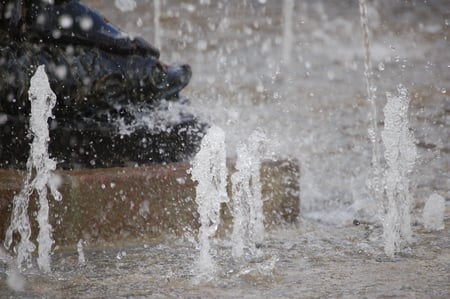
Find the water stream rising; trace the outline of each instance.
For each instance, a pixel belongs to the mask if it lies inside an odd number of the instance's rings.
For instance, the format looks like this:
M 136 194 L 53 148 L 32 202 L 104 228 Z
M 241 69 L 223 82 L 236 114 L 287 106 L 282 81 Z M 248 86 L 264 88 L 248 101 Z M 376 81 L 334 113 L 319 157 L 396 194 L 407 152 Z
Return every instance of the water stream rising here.
M 369 124 L 368 132 L 370 141 L 372 145 L 372 165 L 373 169 L 371 181 L 371 189 L 373 198 L 380 204 L 382 200 L 381 173 L 379 131 L 377 123 L 378 119 L 378 115 L 376 103 L 376 97 L 374 93 L 376 89 L 373 83 L 372 75 L 373 76 L 371 56 L 370 47 L 369 30 L 366 1 L 364 0 L 359 0 L 360 18 L 363 36 L 363 46 L 365 53 L 364 66 L 365 70 L 364 74 L 367 94 L 367 99 L 370 105 Z
M 247 144 L 243 143 L 237 148 L 237 157 L 236 168 L 237 172 L 232 175 L 232 190 L 233 198 L 232 202 L 233 228 L 231 239 L 232 239 L 232 254 L 234 258 L 241 258 L 247 248 L 251 256 L 258 255 L 258 246 L 263 242 L 265 234 L 264 224 L 263 203 L 261 189 L 260 174 L 262 149 L 265 139 L 264 134 L 259 131 L 255 131 L 250 137 Z
M 387 166 L 384 177 L 384 182 L 386 195 L 386 199 L 383 203 L 384 208 L 383 221 L 383 232 L 385 244 L 385 253 L 391 257 L 397 252 L 401 251 L 402 240 L 409 244 L 412 240 L 411 217 L 411 211 L 413 198 L 409 191 L 410 179 L 409 179 L 415 163 L 417 152 L 414 142 L 414 137 L 409 128 L 408 112 L 410 100 L 406 88 L 399 86 L 398 89 L 399 96 L 394 96 L 388 92 L 387 97 L 387 103 L 383 109 L 385 117 L 384 129 L 381 135 L 385 150 L 384 156 L 386 160 Z
M 220 213 L 221 203 L 228 202 L 228 196 L 226 191 L 227 179 L 225 140 L 225 134 L 223 130 L 215 126 L 210 128 L 202 141 L 200 150 L 192 161 L 192 167 L 191 172 L 193 180 L 198 182 L 196 189 L 196 199 L 200 221 L 199 236 L 199 249 L 200 253 L 198 263 L 198 273 L 201 278 L 210 279 L 216 270 L 216 266 L 212 256 L 211 249 L 210 238 L 214 236 L 220 222 Z
M 32 264 L 31 259 L 31 255 L 35 249 L 35 245 L 30 241 L 31 233 L 31 227 L 28 212 L 29 198 L 35 190 L 38 196 L 39 210 L 37 215 L 37 219 L 39 226 L 39 233 L 37 238 L 38 246 L 38 257 L 37 262 L 40 269 L 45 272 L 50 272 L 50 254 L 53 241 L 51 233 L 52 228 L 49 222 L 49 206 L 47 198 L 47 189 L 49 188 L 53 197 L 57 200 L 61 200 L 61 194 L 57 191 L 52 179 L 53 177 L 52 171 L 56 169 L 56 161 L 50 158 L 48 152 L 49 132 L 48 123 L 48 119 L 53 117 L 52 110 L 56 103 L 56 96 L 51 89 L 46 75 L 44 66 L 39 66 L 30 83 L 29 96 L 31 103 L 30 129 L 33 136 L 33 140 L 30 150 L 30 155 L 27 162 L 27 172 L 23 188 L 19 194 L 14 197 L 11 223 L 6 233 L 5 244 L 9 249 L 13 242 L 13 234 L 16 232 L 20 234 L 20 240 L 15 249 L 17 253 L 17 264 L 20 268 L 24 262 L 30 268 Z

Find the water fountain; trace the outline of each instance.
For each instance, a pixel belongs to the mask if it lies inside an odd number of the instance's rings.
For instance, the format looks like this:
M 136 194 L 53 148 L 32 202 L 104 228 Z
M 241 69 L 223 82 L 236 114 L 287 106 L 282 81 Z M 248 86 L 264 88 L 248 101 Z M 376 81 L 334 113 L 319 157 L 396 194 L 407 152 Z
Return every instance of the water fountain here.
M 387 164 L 387 169 L 385 170 L 384 181 L 386 195 L 386 199 L 383 203 L 384 210 L 383 219 L 383 232 L 385 243 L 385 250 L 386 254 L 392 257 L 395 253 L 401 251 L 401 245 L 402 239 L 408 243 L 412 242 L 411 216 L 411 212 L 413 204 L 413 197 L 410 193 L 410 176 L 414 166 L 417 154 L 414 137 L 410 131 L 408 118 L 409 104 L 410 100 L 407 91 L 404 87 L 400 86 L 398 88 L 399 96 L 394 96 L 388 92 L 387 97 L 387 103 L 384 109 L 385 120 L 384 129 L 381 135 L 385 150 L 384 154 Z
M 359 0 L 360 18 L 363 35 L 364 61 L 364 67 L 365 71 L 364 73 L 367 96 L 368 101 L 370 106 L 369 123 L 368 133 L 370 142 L 372 147 L 372 168 L 371 189 L 373 198 L 378 202 L 379 206 L 382 201 L 382 193 L 381 178 L 382 172 L 380 162 L 380 153 L 378 121 L 378 116 L 375 92 L 376 88 L 373 83 L 373 79 L 372 60 L 370 52 L 369 23 L 368 25 L 367 6 L 365 0 Z
M 263 205 L 260 177 L 262 155 L 261 150 L 266 137 L 259 131 L 255 131 L 250 137 L 247 143 L 243 143 L 238 147 L 237 152 L 236 172 L 231 176 L 233 201 L 230 203 L 233 217 L 233 229 L 231 237 L 233 257 L 237 259 L 243 257 L 245 251 L 248 250 L 251 257 L 258 256 L 258 248 L 263 242 L 265 235 Z
M 50 254 L 53 241 L 51 234 L 52 227 L 49 223 L 49 207 L 47 197 L 47 188 L 49 188 L 53 197 L 59 201 L 62 199 L 60 194 L 52 183 L 52 173 L 56 168 L 56 162 L 49 157 L 48 150 L 49 134 L 48 123 L 48 119 L 52 117 L 52 110 L 56 103 L 56 97 L 49 85 L 48 79 L 43 66 L 39 66 L 30 83 L 29 98 L 31 103 L 30 129 L 33 136 L 33 141 L 31 145 L 30 154 L 27 164 L 27 174 L 22 191 L 14 198 L 14 204 L 11 223 L 6 233 L 5 244 L 8 248 L 13 244 L 15 231 L 20 234 L 20 239 L 17 245 L 17 263 L 20 268 L 24 262 L 29 268 L 31 265 L 31 255 L 35 248 L 34 244 L 30 241 L 31 233 L 31 227 L 28 214 L 28 207 L 31 194 L 35 191 L 37 192 L 39 201 L 39 210 L 37 216 L 39 227 L 39 233 L 37 238 L 38 244 L 38 252 L 39 256 L 37 260 L 39 268 L 45 272 L 50 272 Z
M 200 227 L 198 236 L 199 242 L 200 254 L 198 262 L 199 272 L 199 276 L 206 278 L 210 277 L 217 270 L 211 252 L 210 239 L 216 234 L 220 221 L 220 214 L 221 204 L 228 202 L 228 196 L 226 191 L 227 181 L 227 174 L 225 144 L 225 135 L 222 129 L 218 127 L 213 127 L 208 130 L 207 135 L 203 138 L 200 150 L 195 157 L 192 163 L 192 169 L 191 171 L 192 179 L 198 182 L 196 189 L 196 200 L 198 208 Z
M 365 54 L 364 64 L 367 95 L 371 110 L 370 117 L 369 136 L 372 146 L 372 165 L 373 169 L 372 186 L 372 193 L 380 208 L 380 217 L 382 221 L 385 253 L 392 258 L 396 253 L 401 251 L 402 239 L 408 243 L 412 241 L 411 218 L 411 213 L 413 200 L 409 190 L 410 181 L 409 177 L 415 164 L 416 154 L 415 140 L 409 129 L 408 112 L 410 99 L 404 86 L 398 86 L 399 97 L 395 97 L 387 92 L 387 103 L 384 109 L 384 129 L 380 136 L 386 149 L 384 155 L 387 166 L 382 180 L 381 173 L 377 109 L 374 93 L 376 89 L 373 83 L 373 75 L 370 48 L 367 9 L 365 0 L 360 0 L 360 13 L 363 35 Z
M 432 1 L 411 3 L 382 0 L 368 3 L 366 14 L 371 20 L 370 58 L 367 69 L 360 58 L 361 46 L 355 32 L 361 28 L 357 4 L 346 1 L 319 1 L 320 7 L 310 2 L 299 7 L 294 23 L 291 66 L 292 73 L 285 96 L 274 99 L 272 91 L 282 89 L 278 81 L 270 85 L 272 75 L 280 60 L 283 44 L 283 1 L 245 1 L 246 6 L 226 1 L 190 1 L 187 5 L 168 0 L 164 4 L 164 45 L 193 63 L 194 78 L 188 94 L 194 103 L 198 94 L 211 99 L 200 104 L 231 141 L 226 145 L 234 151 L 240 140 L 246 141 L 255 127 L 262 127 L 267 134 L 267 153 L 276 155 L 301 158 L 313 175 L 306 182 L 302 169 L 302 225 L 266 228 L 281 217 L 275 211 L 282 211 L 288 218 L 296 204 L 271 206 L 272 200 L 264 201 L 266 230 L 259 257 L 250 261 L 232 257 L 231 226 L 225 227 L 223 236 L 220 226 L 233 217 L 224 203 L 217 238 L 202 238 L 209 241 L 209 256 L 216 266 L 213 276 L 196 284 L 191 283 L 197 273 L 200 247 L 190 236 L 197 234 L 195 185 L 186 174 L 191 165 L 171 164 L 142 169 L 131 167 L 112 171 L 98 170 L 93 175 L 85 171 L 61 172 L 63 201 L 69 212 L 51 207 L 52 215 L 61 215 L 62 224 L 71 218 L 75 233 L 58 231 L 65 225 L 53 225 L 56 244 L 66 244 L 52 255 L 52 275 L 24 275 L 28 283 L 17 293 L 7 281 L 5 261 L 0 251 L 0 297 L 215 297 L 282 298 L 311 297 L 449 297 L 448 282 L 448 193 L 448 93 L 442 90 L 448 83 L 448 25 L 445 5 Z M 367 125 L 375 123 L 366 117 L 372 106 L 362 94 L 372 92 L 375 98 L 374 86 L 383 91 L 392 90 L 392 82 L 401 82 L 408 91 L 409 124 L 403 126 L 415 131 L 417 157 L 413 170 L 400 179 L 394 171 L 408 168 L 397 159 L 382 172 L 384 159 L 379 135 L 379 185 L 372 182 L 372 191 L 368 193 L 365 183 L 369 161 L 375 157 L 373 139 L 367 142 Z M 398 187 L 408 187 L 416 202 L 411 204 L 414 239 L 409 251 L 394 246 L 394 258 L 383 255 L 383 227 L 364 214 L 366 198 L 373 201 L 375 190 L 397 202 L 409 198 Z M 268 192 L 274 194 L 299 193 L 298 180 L 281 172 L 287 164 L 264 161 L 261 166 L 261 191 L 265 200 Z M 444 230 L 433 230 L 426 222 L 437 215 L 429 212 L 443 212 Z M 154 14 L 135 10 L 132 15 L 143 19 L 143 24 L 152 24 Z M 395 102 L 404 96 L 396 90 L 388 97 L 377 97 L 378 110 L 386 98 Z M 217 19 L 226 19 L 228 31 L 214 30 Z M 100 7 L 114 15 L 109 2 L 100 0 Z M 383 175 L 402 184 L 384 186 Z M 390 143 L 390 152 L 404 152 L 404 148 Z M 83 197 L 91 199 L 88 204 L 71 205 Z M 5 179 L 0 169 L 1 188 L 13 181 Z M 80 267 L 81 252 L 89 263 L 86 267 Z M 440 194 L 439 200 L 424 201 L 433 193 Z M 346 209 L 357 200 L 360 204 L 357 211 Z M 398 111 L 388 116 L 386 124 L 400 115 Z M 199 50 L 195 41 L 205 41 L 207 46 Z M 184 43 L 178 44 L 180 32 L 187 35 Z M 95 243 L 95 237 L 104 238 L 110 243 Z M 370 83 L 360 74 L 364 71 L 371 76 Z M 255 89 L 254 81 L 262 82 L 263 88 Z M 152 232 L 163 230 L 165 238 Z M 219 77 L 214 65 L 221 64 Z M 70 242 L 65 242 L 61 235 L 70 236 Z M 235 169 L 229 166 L 228 171 L 233 177 Z M 145 0 L 150 8 L 154 0 Z M 249 155 L 247 162 L 257 157 Z M 82 248 L 76 246 L 82 238 Z M 381 127 L 381 118 L 375 124 Z M 245 141 L 248 153 L 250 143 Z

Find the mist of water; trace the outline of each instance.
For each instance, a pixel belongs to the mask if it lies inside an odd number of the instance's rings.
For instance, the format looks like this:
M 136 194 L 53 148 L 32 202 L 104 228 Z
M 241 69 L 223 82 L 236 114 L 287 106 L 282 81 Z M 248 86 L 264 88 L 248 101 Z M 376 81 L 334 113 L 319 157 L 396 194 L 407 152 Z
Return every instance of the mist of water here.
M 247 144 L 243 143 L 237 148 L 237 152 L 236 173 L 233 174 L 231 179 L 232 185 L 232 201 L 233 229 L 231 238 L 232 242 L 232 254 L 234 258 L 240 258 L 243 256 L 245 249 L 249 250 L 250 255 L 257 255 L 257 246 L 263 242 L 265 234 L 264 224 L 263 203 L 261 189 L 260 174 L 262 150 L 265 140 L 264 134 L 259 131 L 255 131 L 249 139 Z
M 53 117 L 52 110 L 56 103 L 56 96 L 51 89 L 46 75 L 44 66 L 39 66 L 35 74 L 31 79 L 29 93 L 29 97 L 31 105 L 30 130 L 33 136 L 33 140 L 30 147 L 30 155 L 27 162 L 27 172 L 23 188 L 19 194 L 14 197 L 11 223 L 6 233 L 5 244 L 9 249 L 13 242 L 13 235 L 16 231 L 20 236 L 20 240 L 15 249 L 17 253 L 17 264 L 20 268 L 24 262 L 31 268 L 31 254 L 35 249 L 35 245 L 30 241 L 31 231 L 31 225 L 29 219 L 28 212 L 29 198 L 35 190 L 38 196 L 39 210 L 37 214 L 37 219 L 39 226 L 39 233 L 37 239 L 38 245 L 38 257 L 37 261 L 40 269 L 45 272 L 50 272 L 50 254 L 53 241 L 51 233 L 52 228 L 49 222 L 49 206 L 47 198 L 47 189 L 49 188 L 53 196 L 57 200 L 61 200 L 61 194 L 56 190 L 55 186 L 52 182 L 53 172 L 56 168 L 56 161 L 50 158 L 48 152 L 49 132 L 48 123 L 48 119 Z
M 384 129 L 381 134 L 382 139 L 385 149 L 384 155 L 387 165 L 384 176 L 384 181 L 386 198 L 383 202 L 384 212 L 382 216 L 383 220 L 383 232 L 385 244 L 385 253 L 390 256 L 401 251 L 402 241 L 410 242 L 412 238 L 411 221 L 411 211 L 413 199 L 409 191 L 410 182 L 409 178 L 415 164 L 416 156 L 416 148 L 413 135 L 409 128 L 408 112 L 410 100 L 406 88 L 399 86 L 398 91 L 399 95 L 395 96 L 389 93 L 387 95 L 387 103 L 383 110 L 385 118 L 384 125 Z
M 202 141 L 200 150 L 194 158 L 192 162 L 191 174 L 194 181 L 197 181 L 196 192 L 196 202 L 198 206 L 199 219 L 200 225 L 198 238 L 199 240 L 199 249 L 200 253 L 198 263 L 198 273 L 200 277 L 210 279 L 216 270 L 216 266 L 212 257 L 210 240 L 216 233 L 220 220 L 220 211 L 222 203 L 228 202 L 228 196 L 226 191 L 227 181 L 226 155 L 225 144 L 225 134 L 223 130 L 217 126 L 213 126 L 208 131 Z

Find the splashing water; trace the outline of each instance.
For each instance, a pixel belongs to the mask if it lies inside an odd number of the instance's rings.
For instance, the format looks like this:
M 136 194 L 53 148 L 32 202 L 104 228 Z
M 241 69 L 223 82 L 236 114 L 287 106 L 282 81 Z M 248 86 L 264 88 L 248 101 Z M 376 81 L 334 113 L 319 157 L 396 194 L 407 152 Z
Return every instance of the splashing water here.
M 411 211 L 413 199 L 409 191 L 409 177 L 414 167 L 416 156 L 416 148 L 413 135 L 409 130 L 408 111 L 410 100 L 406 88 L 399 86 L 398 88 L 399 96 L 394 96 L 387 92 L 387 103 L 383 110 L 385 117 L 385 122 L 384 129 L 381 135 L 383 143 L 385 147 L 385 157 L 387 165 L 385 172 L 384 179 L 386 198 L 383 203 L 384 209 L 383 218 L 383 232 L 385 243 L 385 253 L 392 257 L 396 252 L 400 252 L 402 239 L 409 243 L 412 239 L 411 220 Z
M 259 131 L 255 131 L 251 136 L 247 144 L 241 144 L 237 150 L 237 157 L 236 168 L 237 172 L 232 175 L 232 199 L 233 230 L 231 238 L 232 240 L 232 254 L 234 258 L 239 258 L 243 256 L 245 248 L 249 250 L 251 255 L 258 254 L 257 246 L 263 242 L 265 234 L 264 222 L 263 205 L 260 177 L 261 157 L 262 147 L 266 139 L 263 133 Z
M 210 278 L 215 271 L 216 267 L 210 251 L 211 247 L 209 239 L 214 236 L 218 227 L 220 220 L 220 213 L 221 203 L 228 202 L 228 198 L 226 190 L 227 180 L 226 155 L 225 146 L 225 133 L 221 128 L 214 126 L 209 129 L 202 141 L 200 150 L 192 161 L 192 166 L 191 171 L 192 179 L 198 182 L 196 189 L 196 199 L 200 220 L 199 237 L 199 247 L 200 253 L 198 267 L 200 277 Z
M 51 226 L 48 221 L 49 217 L 49 207 L 47 197 L 47 188 L 49 188 L 54 198 L 59 201 L 62 197 L 53 183 L 52 171 L 56 169 L 56 161 L 49 158 L 48 149 L 49 136 L 48 119 L 52 117 L 52 110 L 56 103 L 56 96 L 51 89 L 46 75 L 44 66 L 39 66 L 35 74 L 31 79 L 29 93 L 29 98 L 31 102 L 31 106 L 30 129 L 33 136 L 33 141 L 30 148 L 30 154 L 27 164 L 27 173 L 23 188 L 19 194 L 14 197 L 12 218 L 11 223 L 6 233 L 5 243 L 6 247 L 10 247 L 13 241 L 13 233 L 17 231 L 20 235 L 20 240 L 16 248 L 17 254 L 17 264 L 20 268 L 24 262 L 31 268 L 31 254 L 35 249 L 35 245 L 30 241 L 31 231 L 31 227 L 28 214 L 28 206 L 30 197 L 35 190 L 38 194 L 39 208 L 37 219 L 39 226 L 39 233 L 37 239 L 38 245 L 38 257 L 37 261 L 40 269 L 45 272 L 50 272 L 50 253 L 53 242 L 51 234 Z

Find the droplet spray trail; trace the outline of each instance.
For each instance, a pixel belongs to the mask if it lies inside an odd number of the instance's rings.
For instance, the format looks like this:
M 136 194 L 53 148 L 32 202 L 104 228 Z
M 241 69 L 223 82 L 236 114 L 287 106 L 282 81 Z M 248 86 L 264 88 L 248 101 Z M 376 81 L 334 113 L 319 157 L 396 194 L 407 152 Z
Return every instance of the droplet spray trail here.
M 241 144 L 237 150 L 237 157 L 236 168 L 237 172 L 232 175 L 232 196 L 231 209 L 233 217 L 233 229 L 231 238 L 232 242 L 232 254 L 234 258 L 241 258 L 244 254 L 246 248 L 252 256 L 257 254 L 257 246 L 263 242 L 265 235 L 263 205 L 260 176 L 262 148 L 266 139 L 263 133 L 259 131 L 255 131 L 251 136 L 247 144 Z
M 408 243 L 412 240 L 411 219 L 411 211 L 413 199 L 409 191 L 409 177 L 414 167 L 417 153 L 413 135 L 409 129 L 408 112 L 410 100 L 406 88 L 399 86 L 398 88 L 399 96 L 394 96 L 387 92 L 387 103 L 384 108 L 385 122 L 384 129 L 381 135 L 383 143 L 385 147 L 385 157 L 387 165 L 385 172 L 384 179 L 386 198 L 384 202 L 383 225 L 383 232 L 385 244 L 385 253 L 392 257 L 396 252 L 400 252 L 402 239 Z
M 374 95 L 375 87 L 372 81 L 372 66 L 370 48 L 369 30 L 368 21 L 366 2 L 365 0 L 359 0 L 360 15 L 363 37 L 363 47 L 365 51 L 365 55 L 364 64 L 365 70 L 364 74 L 366 86 L 367 98 L 370 105 L 369 124 L 368 134 L 372 147 L 372 163 L 373 171 L 371 181 L 371 189 L 373 197 L 380 205 L 382 201 L 381 172 L 382 172 L 380 162 L 380 144 L 379 131 L 377 123 L 378 119 L 378 113 L 376 105 L 376 96 Z
M 228 198 L 226 190 L 227 180 L 226 155 L 225 144 L 225 132 L 220 128 L 215 126 L 210 128 L 202 141 L 200 150 L 195 157 L 192 163 L 191 174 L 193 180 L 198 182 L 196 189 L 196 199 L 200 220 L 199 237 L 199 246 L 200 254 L 198 264 L 199 277 L 210 279 L 216 270 L 216 266 L 212 258 L 211 251 L 210 238 L 214 236 L 217 230 L 220 220 L 220 213 L 221 203 L 228 202 Z
M 29 98 L 31 103 L 30 129 L 33 136 L 33 141 L 30 147 L 30 155 L 27 162 L 27 172 L 23 188 L 19 194 L 14 197 L 12 218 L 11 223 L 6 233 L 5 243 L 6 247 L 10 247 L 13 241 L 13 233 L 17 231 L 20 235 L 20 240 L 16 248 L 17 254 L 17 263 L 20 268 L 24 262 L 31 268 L 31 254 L 35 249 L 35 245 L 30 241 L 31 231 L 31 227 L 28 215 L 28 209 L 29 199 L 33 192 L 37 192 L 39 204 L 39 210 L 37 215 L 37 219 L 39 226 L 39 233 L 37 238 L 38 244 L 38 257 L 37 261 L 40 269 L 45 272 L 50 272 L 50 254 L 53 241 L 51 233 L 52 228 L 48 221 L 49 219 L 49 207 L 47 197 L 47 188 L 49 188 L 53 196 L 57 200 L 61 200 L 61 196 L 52 182 L 52 173 L 56 168 L 56 161 L 49 158 L 48 149 L 49 136 L 48 119 L 53 117 L 52 110 L 56 103 L 56 96 L 51 89 L 46 75 L 44 66 L 39 66 L 35 74 L 31 79 L 29 93 Z

